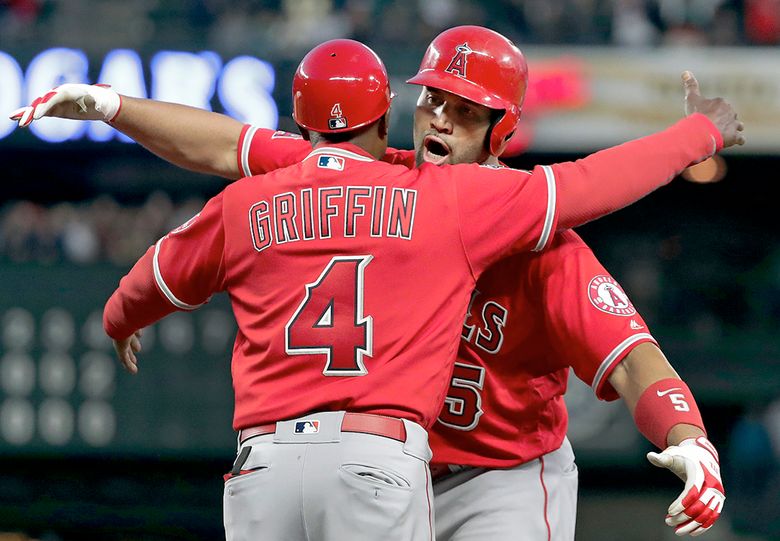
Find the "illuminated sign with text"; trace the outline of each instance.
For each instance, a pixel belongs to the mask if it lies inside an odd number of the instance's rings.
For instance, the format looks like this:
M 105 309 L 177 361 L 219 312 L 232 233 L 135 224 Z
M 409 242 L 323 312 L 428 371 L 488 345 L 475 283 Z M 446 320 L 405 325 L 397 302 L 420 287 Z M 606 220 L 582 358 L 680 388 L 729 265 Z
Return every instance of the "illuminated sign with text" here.
M 112 50 L 104 57 L 97 80 L 89 80 L 89 60 L 82 50 L 64 48 L 52 48 L 39 53 L 29 64 L 25 73 L 13 57 L 0 51 L 0 113 L 0 139 L 10 135 L 17 123 L 7 118 L 12 111 L 27 104 L 50 89 L 64 83 L 101 83 L 110 85 L 121 94 L 183 104 L 210 110 L 212 101 L 216 96 L 225 113 L 241 121 L 261 127 L 276 129 L 278 120 L 278 109 L 272 94 L 275 83 L 275 71 L 270 63 L 250 56 L 239 56 L 225 63 L 217 53 L 209 51 L 198 52 L 160 51 L 151 58 L 149 67 L 150 79 L 147 85 L 142 59 L 135 51 L 124 49 Z M 126 142 L 131 140 L 103 122 L 83 122 L 51 118 L 46 118 L 32 123 L 29 128 L 33 134 L 42 140 L 53 143 L 86 139 L 94 141 L 106 141 L 115 139 Z

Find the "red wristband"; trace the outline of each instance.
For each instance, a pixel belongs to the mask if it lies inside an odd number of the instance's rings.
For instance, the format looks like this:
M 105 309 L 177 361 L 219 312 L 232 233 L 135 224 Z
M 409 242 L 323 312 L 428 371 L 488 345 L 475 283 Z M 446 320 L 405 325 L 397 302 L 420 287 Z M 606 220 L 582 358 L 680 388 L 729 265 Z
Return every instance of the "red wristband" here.
M 677 424 L 689 424 L 699 428 L 706 433 L 699 409 L 689 388 L 682 380 L 674 378 L 668 378 L 656 382 L 650 385 L 639 398 L 634 413 L 634 420 L 639 431 L 650 441 L 661 449 L 665 449 L 667 445 L 667 437 L 670 430 Z

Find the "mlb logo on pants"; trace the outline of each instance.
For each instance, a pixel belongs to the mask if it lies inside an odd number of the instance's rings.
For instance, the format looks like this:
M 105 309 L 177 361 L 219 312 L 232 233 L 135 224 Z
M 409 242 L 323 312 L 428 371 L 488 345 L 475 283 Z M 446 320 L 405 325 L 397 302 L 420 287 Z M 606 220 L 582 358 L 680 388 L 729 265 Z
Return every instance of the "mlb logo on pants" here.
M 307 420 L 296 422 L 294 430 L 294 434 L 309 434 L 318 433 L 319 429 L 320 422 L 317 420 Z

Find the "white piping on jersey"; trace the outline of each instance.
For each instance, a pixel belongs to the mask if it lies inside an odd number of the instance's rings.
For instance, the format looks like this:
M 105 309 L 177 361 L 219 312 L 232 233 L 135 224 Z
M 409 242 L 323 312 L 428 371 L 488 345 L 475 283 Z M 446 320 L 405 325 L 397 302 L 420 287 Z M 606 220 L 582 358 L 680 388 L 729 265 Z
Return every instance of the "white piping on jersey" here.
M 639 333 L 629 337 L 622 342 L 606 357 L 597 370 L 592 386 L 595 393 L 599 387 L 604 375 L 613 362 L 618 357 L 630 346 L 640 340 L 649 339 L 655 342 L 654 337 L 648 333 Z
M 548 195 L 548 204 L 542 231 L 541 235 L 538 242 L 533 251 L 537 252 L 543 250 L 547 244 L 552 233 L 552 229 L 556 208 L 556 182 L 554 172 L 550 166 L 542 166 L 547 181 Z
M 376 161 L 374 158 L 368 157 L 343 149 L 332 147 L 319 147 L 306 156 L 303 161 L 315 156 L 322 154 L 334 155 L 366 162 Z
M 161 244 L 165 237 L 159 239 L 155 246 L 155 250 L 153 258 L 153 266 L 155 281 L 168 300 L 175 306 L 183 310 L 192 310 L 196 309 L 204 304 L 192 305 L 186 303 L 178 299 L 168 287 L 163 278 L 160 271 L 158 257 Z
M 252 141 L 254 136 L 258 129 L 256 126 L 250 126 L 245 133 L 242 142 L 240 159 L 240 163 L 242 176 L 251 176 L 252 174 L 249 164 L 249 155 Z

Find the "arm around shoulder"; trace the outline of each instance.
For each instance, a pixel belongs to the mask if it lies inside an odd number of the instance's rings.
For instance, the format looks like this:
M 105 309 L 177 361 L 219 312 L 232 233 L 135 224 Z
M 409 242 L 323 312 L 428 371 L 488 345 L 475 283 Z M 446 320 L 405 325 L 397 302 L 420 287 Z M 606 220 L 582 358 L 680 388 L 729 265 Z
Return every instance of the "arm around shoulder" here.
M 179 104 L 122 96 L 122 106 L 112 125 L 158 156 L 178 166 L 198 172 L 236 179 L 241 176 L 238 165 L 237 154 L 238 143 L 243 127 L 242 123 L 225 115 Z

